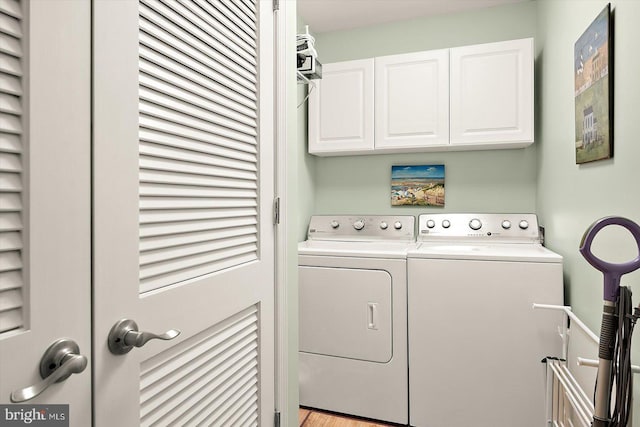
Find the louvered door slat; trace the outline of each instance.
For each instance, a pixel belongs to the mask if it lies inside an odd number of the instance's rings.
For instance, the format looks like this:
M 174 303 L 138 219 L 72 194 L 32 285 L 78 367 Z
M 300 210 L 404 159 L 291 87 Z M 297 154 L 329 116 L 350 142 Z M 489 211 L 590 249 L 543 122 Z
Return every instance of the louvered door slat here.
M 184 233 L 197 233 L 202 231 L 219 230 L 227 228 L 242 227 L 249 225 L 253 225 L 258 222 L 254 215 L 249 217 L 239 217 L 216 219 L 196 221 L 165 222 L 153 224 L 141 224 L 140 231 L 141 237 L 151 237 Z
M 158 90 L 150 89 L 146 87 L 140 89 L 139 93 L 140 99 L 156 105 L 178 111 L 183 114 L 210 122 L 214 122 L 224 127 L 235 129 L 241 132 L 252 136 L 256 135 L 255 125 L 249 125 L 232 120 L 222 115 L 218 114 L 216 105 L 212 104 L 180 91 L 174 87 L 166 88 L 158 87 Z M 140 83 L 150 83 L 146 79 Z M 0 109 L 2 105 L 0 102 Z
M 256 24 L 256 18 L 255 14 L 250 12 L 246 7 L 242 7 L 242 3 L 236 0 L 226 1 L 220 2 L 222 5 L 221 9 L 225 8 L 229 11 L 234 15 L 240 19 L 254 31 L 257 29 Z
M 254 90 L 256 81 L 255 76 L 255 67 L 250 64 L 246 64 L 239 60 L 237 62 L 228 58 L 199 40 L 195 37 L 182 30 L 171 22 L 152 10 L 141 6 L 141 11 L 144 10 L 145 19 L 140 19 L 140 27 L 145 33 L 154 38 L 177 50 L 181 51 L 200 63 L 213 67 L 217 71 L 250 90 Z
M 0 189 L 0 199 L 3 203 L 0 203 L 0 213 L 5 212 L 20 212 L 22 209 L 22 203 L 21 194 L 3 193 Z
M 168 57 L 158 52 L 165 52 L 170 46 L 143 33 L 140 36 L 141 45 L 139 49 L 139 53 L 141 58 L 165 68 L 178 76 L 182 76 L 229 98 L 250 107 L 255 106 L 256 97 L 253 91 L 247 89 L 213 68 L 199 62 L 179 51 L 172 52 L 172 56 Z M 143 62 L 140 63 L 140 71 L 147 71 L 147 65 Z
M 3 291 L 11 289 L 17 289 L 22 287 L 22 279 L 20 271 L 8 271 L 0 273 L 0 291 Z
M 249 45 L 241 38 L 236 37 L 228 28 L 222 26 L 210 19 L 202 19 L 203 14 L 194 12 L 199 10 L 194 3 L 167 2 L 166 4 L 170 9 L 162 7 L 156 7 L 161 4 L 156 1 L 150 1 L 146 0 L 147 4 L 156 11 L 174 22 L 205 43 L 231 60 L 244 67 L 250 68 L 254 68 L 257 62 L 255 58 L 255 47 L 253 48 Z M 200 29 L 209 27 L 210 31 L 206 32 Z
M 22 6 L 20 2 L 13 0 L 1 0 L 0 5 L 0 334 L 23 326 L 23 291 L 24 287 L 22 270 L 23 266 L 23 243 L 22 194 L 24 188 L 22 172 L 24 168 L 23 148 L 24 144 L 22 118 L 23 111 L 22 84 L 23 67 L 22 63 L 23 47 L 22 37 L 23 33 Z
M 244 142 L 238 141 L 228 138 L 215 135 L 202 130 L 196 129 L 190 127 L 175 123 L 168 122 L 158 118 L 149 116 L 140 116 L 140 123 L 141 129 L 148 130 L 152 130 L 165 133 L 169 135 L 175 135 L 187 139 L 192 139 L 198 141 L 205 142 L 209 141 L 213 146 L 220 146 L 248 153 L 256 153 L 257 150 L 254 144 L 248 144 Z
M 231 20 L 218 10 L 212 7 L 205 1 L 198 0 L 194 2 L 186 2 L 185 6 L 195 13 L 211 25 L 215 25 L 231 39 L 235 36 L 239 37 L 243 42 L 238 44 L 251 53 L 257 46 L 255 39 L 255 32 L 253 31 L 240 20 Z M 218 21 L 218 23 L 214 23 L 211 19 Z
M 164 65 L 169 67 L 173 66 L 172 72 L 158 64 L 151 62 L 145 62 L 140 65 L 141 74 L 140 79 L 141 84 L 146 85 L 147 79 L 154 79 L 160 82 L 170 81 L 173 86 L 217 104 L 221 115 L 225 115 L 230 118 L 237 119 L 243 118 L 249 122 L 256 118 L 255 109 L 255 101 L 247 99 L 241 96 L 236 92 L 213 81 L 204 78 L 200 74 L 190 73 L 187 69 L 169 61 L 162 61 Z M 154 88 L 158 88 L 150 83 L 147 86 Z M 152 57 L 161 59 L 157 54 Z M 182 74 L 190 76 L 187 78 Z M 152 61 L 151 54 L 149 60 Z
M 235 425 L 228 423 L 234 419 L 249 419 L 257 414 L 258 350 L 258 310 L 253 306 L 245 310 L 143 363 L 141 367 L 141 426 L 164 425 Z
M 7 232 L 0 234 L 0 252 L 13 251 L 21 250 L 23 246 L 21 234 L 17 232 Z
M 176 173 L 157 171 L 148 171 L 141 170 L 140 175 L 140 182 L 162 184 L 173 184 L 193 186 L 212 187 L 217 187 L 231 189 L 255 189 L 256 185 L 255 181 L 224 178 L 210 177 L 198 175 L 193 175 L 181 173 Z M 2 186 L 2 178 L 0 175 L 0 189 Z
M 19 193 L 22 189 L 22 181 L 20 178 L 19 174 L 13 173 L 0 173 L 0 192 L 15 192 Z
M 209 133 L 216 136 L 250 144 L 255 143 L 255 137 L 243 133 L 217 124 L 216 122 L 211 122 L 198 117 L 191 116 L 178 110 L 174 110 L 160 105 L 147 102 L 141 100 L 140 105 L 140 113 L 146 116 L 155 118 L 168 123 L 177 123 L 194 130 Z M 0 126 L 3 125 L 2 115 L 0 115 Z M 182 106 L 176 105 L 176 109 Z M 167 103 L 172 102 L 167 99 Z
M 193 84 L 192 82 L 170 74 L 163 70 L 157 67 L 153 70 L 148 70 L 154 75 L 148 74 L 141 74 L 140 79 L 140 84 L 146 87 L 160 92 L 167 91 L 175 98 L 198 106 L 201 108 L 207 109 L 227 118 L 252 127 L 257 125 L 254 115 L 254 111 L 237 103 L 231 102 L 228 98 L 217 95 L 215 92 L 208 91 L 201 86 Z M 169 86 L 165 82 L 168 78 L 172 82 Z
M 3 252 L 0 261 L 0 272 L 6 272 L 20 270 L 23 266 L 23 265 L 19 251 L 10 251 L 8 252 Z M 2 299 L 1 297 L 0 302 L 1 304 Z
M 145 400 L 146 395 L 160 395 L 154 400 L 142 405 L 141 414 L 143 418 L 148 415 L 148 422 L 165 416 L 170 413 L 174 419 L 178 416 L 181 421 L 185 422 L 185 411 L 180 411 L 178 406 L 186 400 L 196 398 L 199 391 L 210 382 L 216 382 L 220 384 L 231 378 L 240 376 L 244 373 L 242 369 L 223 369 L 238 364 L 242 366 L 250 364 L 254 366 L 255 350 L 252 346 L 257 338 L 256 332 L 243 340 L 227 343 L 225 351 L 219 352 L 214 350 L 207 354 L 205 360 L 196 360 L 188 368 L 175 371 L 170 375 L 157 382 L 154 386 L 147 389 L 142 389 L 142 400 Z M 162 390 L 172 389 L 172 395 L 163 394 Z M 182 395 L 183 400 L 178 399 L 176 395 Z
M 22 8 L 21 4 L 19 0 L 0 0 L 0 12 L 8 16 L 13 17 L 17 19 L 22 19 L 23 14 L 22 13 Z
M 0 112 L 16 115 L 22 114 L 22 105 L 21 101 L 19 97 L 5 94 L 0 94 Z
M 231 218 L 253 216 L 257 214 L 256 208 L 237 208 L 221 209 L 203 209 L 181 210 L 172 210 L 146 211 L 140 214 L 140 223 L 145 224 L 160 223 L 178 221 L 198 220 L 220 218 Z
M 257 235 L 258 212 L 256 208 L 259 191 L 257 153 L 257 67 L 256 8 L 245 4 L 214 1 L 172 1 L 142 0 L 139 5 L 140 43 L 139 111 L 140 115 L 140 289 L 144 292 L 256 259 L 259 242 Z
M 213 155 L 215 157 L 225 158 L 253 163 L 256 161 L 256 154 L 249 153 L 218 146 L 209 142 L 204 142 L 191 139 L 178 135 L 167 135 L 163 133 L 148 129 L 140 129 L 139 136 L 141 142 L 147 142 L 180 149 Z
M 0 52 L 0 73 L 4 73 L 15 76 L 21 76 L 22 68 L 20 62 L 17 58 L 11 56 Z
M 141 142 L 140 147 L 140 153 L 150 158 L 149 163 L 145 163 L 144 169 L 157 169 L 171 171 L 184 171 L 189 170 L 190 173 L 197 174 L 215 176 L 225 176 L 231 178 L 256 180 L 256 166 L 253 160 L 244 161 L 232 159 L 201 151 L 201 152 L 185 149 L 181 147 L 172 147 L 163 145 L 151 144 L 145 142 Z M 211 166 L 213 168 L 188 170 L 189 166 L 198 167 L 198 165 L 204 165 Z M 222 168 L 219 170 L 215 167 Z
M 0 171 L 5 172 L 10 172 L 17 173 L 21 172 L 22 168 L 22 163 L 21 156 L 16 154 L 6 153 L 0 153 Z M 0 128 L 0 132 L 2 131 Z
M 9 35 L 19 40 L 22 36 L 22 28 L 19 21 L 13 17 L 0 13 L 0 32 Z
M 230 228 L 207 230 L 202 230 L 195 234 L 185 233 L 179 234 L 159 235 L 145 238 L 141 243 L 140 248 L 144 257 L 144 253 L 158 249 L 171 249 L 178 246 L 183 247 L 190 244 L 201 242 L 223 240 L 231 239 L 240 236 L 252 235 L 256 233 L 257 229 L 256 225 L 247 225 L 245 226 L 238 226 Z

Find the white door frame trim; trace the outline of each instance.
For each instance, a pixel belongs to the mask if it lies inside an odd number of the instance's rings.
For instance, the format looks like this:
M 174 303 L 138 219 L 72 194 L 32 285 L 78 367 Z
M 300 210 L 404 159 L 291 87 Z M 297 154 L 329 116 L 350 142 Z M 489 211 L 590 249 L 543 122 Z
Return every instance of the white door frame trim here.
M 289 426 L 289 418 L 294 415 L 288 413 L 288 404 L 290 399 L 289 380 L 289 354 L 288 333 L 289 327 L 288 304 L 288 286 L 290 281 L 288 277 L 288 246 L 289 236 L 287 212 L 288 198 L 287 172 L 291 165 L 287 148 L 289 143 L 287 136 L 288 118 L 290 83 L 294 78 L 292 71 L 288 65 L 290 60 L 287 56 L 289 49 L 294 46 L 292 41 L 288 47 L 288 40 L 294 40 L 294 34 L 290 34 L 287 24 L 288 1 L 279 1 L 279 8 L 275 13 L 275 97 L 274 101 L 275 117 L 275 123 L 276 165 L 275 169 L 276 179 L 276 195 L 279 199 L 279 224 L 276 228 L 275 304 L 275 348 L 276 352 L 275 359 L 275 410 L 280 413 L 280 425 Z

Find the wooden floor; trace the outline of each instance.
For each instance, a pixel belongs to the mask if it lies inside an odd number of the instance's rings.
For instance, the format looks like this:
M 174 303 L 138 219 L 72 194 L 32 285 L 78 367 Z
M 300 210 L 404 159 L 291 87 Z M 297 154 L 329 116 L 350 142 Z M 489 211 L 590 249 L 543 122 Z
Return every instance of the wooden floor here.
M 384 424 L 368 420 L 358 419 L 336 414 L 323 412 L 316 410 L 311 410 L 303 408 L 299 408 L 299 427 L 306 427 L 389 427 L 389 424 Z

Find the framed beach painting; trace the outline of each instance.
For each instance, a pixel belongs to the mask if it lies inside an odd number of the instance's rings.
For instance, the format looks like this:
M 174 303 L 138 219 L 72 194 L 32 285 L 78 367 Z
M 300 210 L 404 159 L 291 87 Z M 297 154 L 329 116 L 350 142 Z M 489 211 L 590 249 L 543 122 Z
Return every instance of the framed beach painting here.
M 613 110 L 612 58 L 611 17 L 610 4 L 607 5 L 576 42 L 574 48 L 575 115 L 575 139 L 576 163 L 580 164 L 610 158 L 613 154 Z
M 445 201 L 445 169 L 444 165 L 401 165 L 397 166 L 392 166 L 391 177 L 391 206 L 429 206 L 444 207 Z

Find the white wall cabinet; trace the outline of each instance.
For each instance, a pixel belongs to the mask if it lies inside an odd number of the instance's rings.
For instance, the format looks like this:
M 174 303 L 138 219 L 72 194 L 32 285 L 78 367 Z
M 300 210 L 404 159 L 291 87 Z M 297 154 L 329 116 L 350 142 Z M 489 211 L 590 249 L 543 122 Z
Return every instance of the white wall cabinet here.
M 500 144 L 505 144 L 510 148 L 519 143 L 524 145 L 533 142 L 533 38 L 455 48 L 451 49 L 450 121 L 451 125 L 450 141 L 452 145 L 466 145 L 491 144 L 498 148 Z
M 314 81 L 317 87 L 309 95 L 309 152 L 313 154 L 326 155 L 354 154 L 371 152 L 374 148 L 374 58 L 362 60 L 348 61 L 323 65 L 323 79 Z
M 501 42 L 327 64 L 323 65 L 323 79 L 315 81 L 318 87 L 311 93 L 309 111 L 309 153 L 322 156 L 420 151 L 452 151 L 515 148 L 525 147 L 534 141 L 533 89 L 533 38 Z
M 387 150 L 410 149 L 449 144 L 449 49 L 440 50 L 379 57 L 375 57 L 375 150 Z

